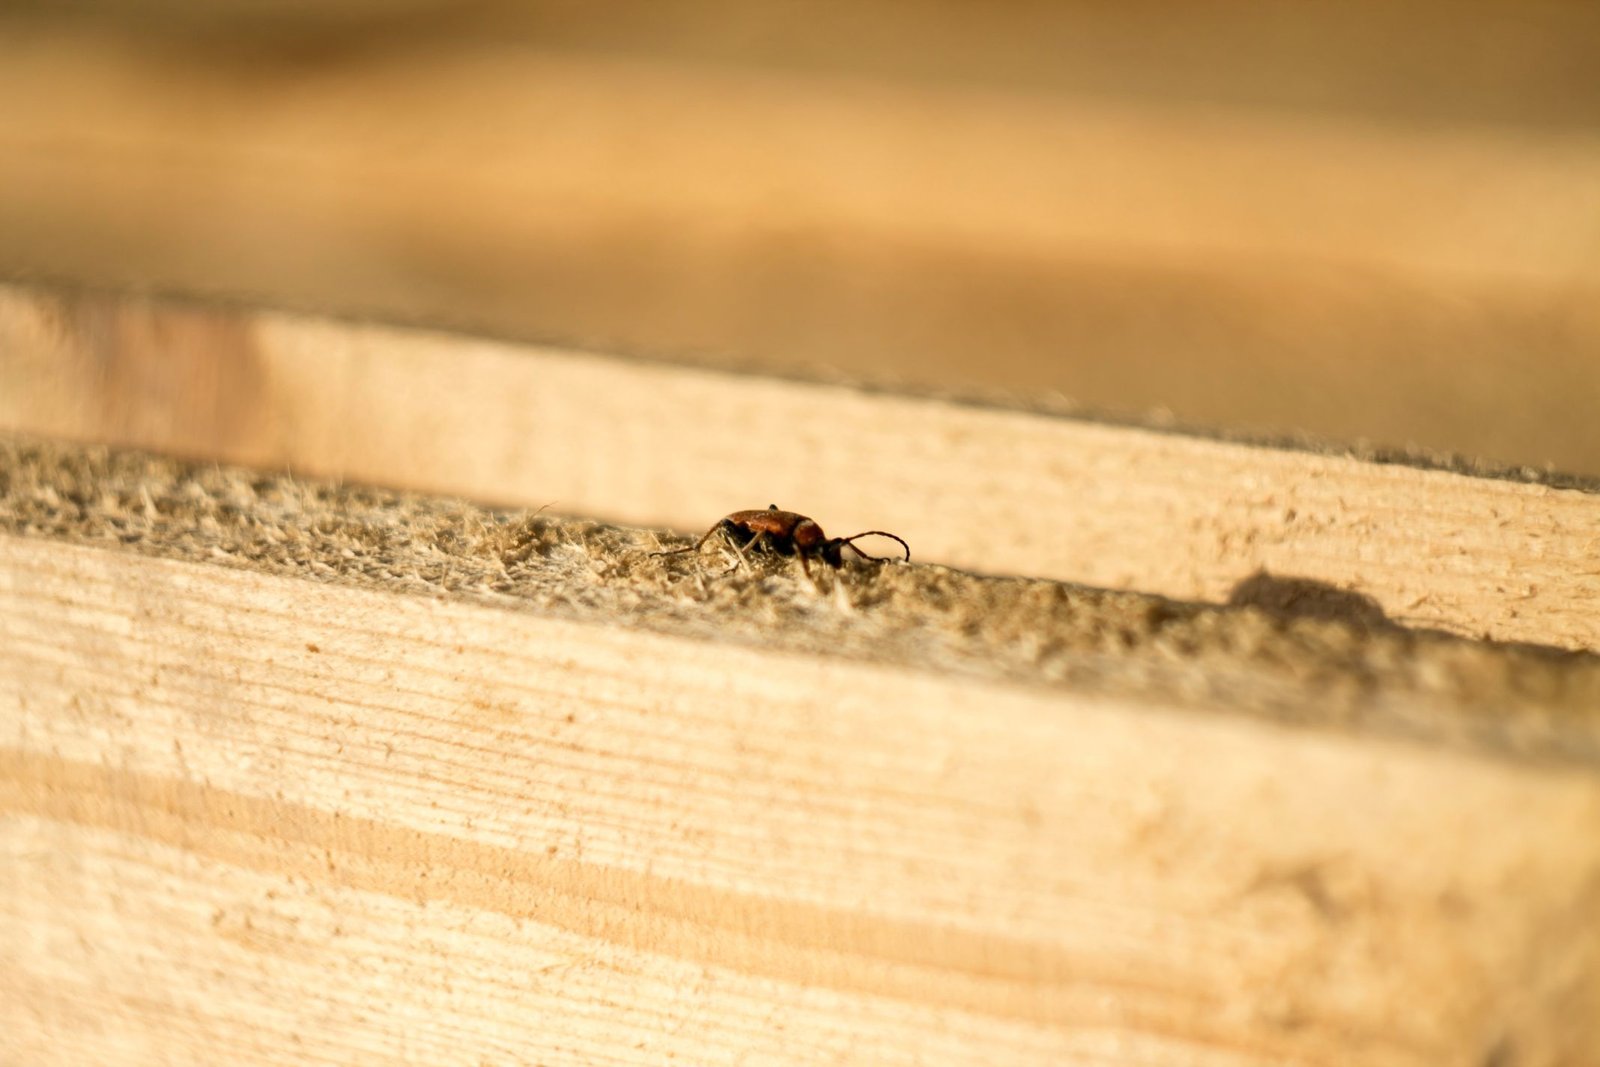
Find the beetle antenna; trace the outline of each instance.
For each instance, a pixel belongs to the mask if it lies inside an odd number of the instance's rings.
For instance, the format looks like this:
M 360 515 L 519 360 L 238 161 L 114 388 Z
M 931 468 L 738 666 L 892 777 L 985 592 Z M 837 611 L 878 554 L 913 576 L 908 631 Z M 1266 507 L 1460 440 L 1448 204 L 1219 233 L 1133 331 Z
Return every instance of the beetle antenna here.
M 904 561 L 909 562 L 911 557 L 908 544 L 901 538 L 887 531 L 875 530 L 868 530 L 850 537 L 837 539 L 840 545 L 849 547 L 863 558 L 873 560 L 881 560 L 885 557 L 878 557 L 867 554 L 855 546 L 853 542 L 860 538 L 873 535 L 883 536 L 891 539 L 899 543 L 905 551 Z

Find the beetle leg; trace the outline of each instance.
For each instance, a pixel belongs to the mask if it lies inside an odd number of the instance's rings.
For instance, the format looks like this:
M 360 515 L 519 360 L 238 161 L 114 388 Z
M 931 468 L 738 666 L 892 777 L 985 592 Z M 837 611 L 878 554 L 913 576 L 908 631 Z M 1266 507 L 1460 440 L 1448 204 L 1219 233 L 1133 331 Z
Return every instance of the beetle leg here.
M 725 530 L 725 541 L 733 550 L 738 558 L 735 564 L 725 573 L 731 573 L 739 568 L 740 564 L 753 571 L 754 567 L 745 553 L 746 547 L 753 551 L 760 548 L 763 542 L 769 537 L 765 530 L 752 536 L 742 547 L 737 541 L 730 530 Z

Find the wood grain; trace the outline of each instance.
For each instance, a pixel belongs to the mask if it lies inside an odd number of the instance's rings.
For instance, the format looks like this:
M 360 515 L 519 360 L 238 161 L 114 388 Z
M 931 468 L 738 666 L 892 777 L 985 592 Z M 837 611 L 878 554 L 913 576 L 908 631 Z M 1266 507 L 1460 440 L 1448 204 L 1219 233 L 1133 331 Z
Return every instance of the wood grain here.
M 1481 1064 L 1514 1049 L 1520 1064 L 1576 1063 L 1600 1053 L 1600 949 L 1589 917 L 1600 904 L 1600 778 L 1587 763 L 1544 764 L 1412 743 L 583 624 L 444 599 L 395 595 L 30 538 L 0 537 L 0 849 L 0 1024 L 23 1061 L 252 1062 L 784 1062 L 869 1058 L 875 1062 Z
M 1319 582 L 1372 600 L 1398 624 L 1572 648 L 1600 649 L 1600 496 L 1590 491 L 1304 450 L 1276 449 L 1028 412 L 605 358 L 569 351 L 290 316 L 10 287 L 0 295 L 0 428 L 128 445 L 619 520 L 698 531 L 731 510 L 774 502 L 816 516 L 830 532 L 887 527 L 907 538 L 917 558 L 990 573 L 1022 573 L 1216 603 L 1247 594 L 1258 571 Z

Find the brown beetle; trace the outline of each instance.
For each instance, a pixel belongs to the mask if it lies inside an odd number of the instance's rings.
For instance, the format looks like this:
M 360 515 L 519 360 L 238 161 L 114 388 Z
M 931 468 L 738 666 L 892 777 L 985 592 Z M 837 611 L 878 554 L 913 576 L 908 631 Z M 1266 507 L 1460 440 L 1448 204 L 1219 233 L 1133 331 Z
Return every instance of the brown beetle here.
M 712 527 L 692 546 L 652 553 L 657 556 L 697 552 L 716 534 L 722 533 L 741 555 L 744 548 L 757 549 L 766 548 L 782 556 L 797 555 L 805 574 L 810 577 L 808 558 L 817 557 L 835 569 L 842 565 L 842 549 L 846 546 L 864 559 L 882 561 L 882 557 L 875 557 L 863 552 L 852 543 L 856 540 L 869 535 L 883 536 L 898 542 L 905 551 L 905 562 L 910 560 L 909 546 L 899 536 L 880 530 L 868 530 L 850 537 L 828 538 L 813 519 L 797 513 L 779 510 L 775 504 L 764 510 L 748 510 L 735 512 L 725 517 Z

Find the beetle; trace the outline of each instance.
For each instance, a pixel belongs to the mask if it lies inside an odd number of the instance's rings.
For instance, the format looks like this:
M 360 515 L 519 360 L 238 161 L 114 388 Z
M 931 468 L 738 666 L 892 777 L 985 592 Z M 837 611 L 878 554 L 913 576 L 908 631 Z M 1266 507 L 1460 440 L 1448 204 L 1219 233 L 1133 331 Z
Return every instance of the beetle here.
M 722 533 L 737 551 L 747 547 L 753 550 L 767 548 L 782 556 L 797 555 L 806 576 L 810 577 L 809 558 L 816 557 L 835 569 L 842 565 L 842 549 L 847 546 L 861 558 L 882 562 L 883 558 L 869 555 L 852 544 L 856 539 L 872 535 L 884 536 L 898 542 L 905 552 L 905 561 L 910 562 L 910 547 L 899 536 L 880 530 L 870 530 L 848 537 L 828 538 L 815 520 L 797 513 L 781 510 L 774 504 L 765 510 L 747 510 L 731 513 L 717 522 L 692 546 L 652 553 L 659 556 L 698 552 L 715 534 Z

